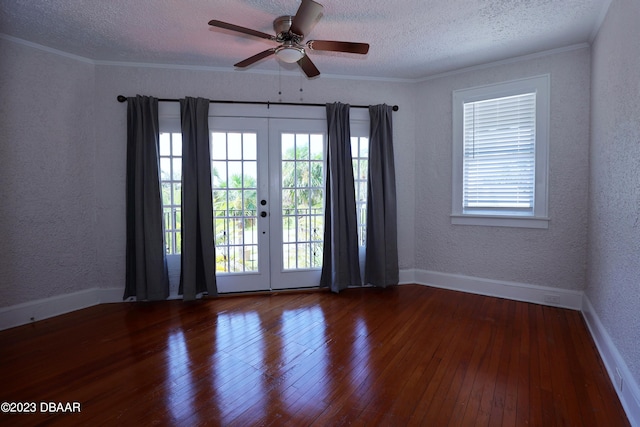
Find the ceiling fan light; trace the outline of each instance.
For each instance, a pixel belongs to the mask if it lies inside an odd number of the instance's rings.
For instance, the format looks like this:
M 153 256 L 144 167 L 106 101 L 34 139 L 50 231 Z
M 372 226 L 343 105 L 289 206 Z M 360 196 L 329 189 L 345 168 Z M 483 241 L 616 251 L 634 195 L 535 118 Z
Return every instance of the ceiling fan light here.
M 284 62 L 289 63 L 294 63 L 300 60 L 305 54 L 303 49 L 295 47 L 289 46 L 283 46 L 279 48 L 275 51 L 277 58 Z

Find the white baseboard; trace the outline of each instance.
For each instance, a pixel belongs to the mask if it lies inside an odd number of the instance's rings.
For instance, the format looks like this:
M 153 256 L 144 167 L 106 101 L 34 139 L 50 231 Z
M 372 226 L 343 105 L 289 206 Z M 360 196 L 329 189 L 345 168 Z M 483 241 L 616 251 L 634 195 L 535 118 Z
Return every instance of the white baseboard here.
M 608 333 L 601 322 L 590 301 L 586 295 L 584 295 L 582 312 L 586 323 L 590 331 L 613 385 L 618 395 L 622 405 L 632 426 L 640 427 L 640 389 L 623 358 L 620 354 Z M 622 383 L 620 388 L 620 380 Z
M 581 310 L 583 292 L 521 283 L 494 280 L 461 275 L 414 269 L 400 271 L 400 284 L 413 283 L 454 290 L 483 295 L 534 303 L 577 310 Z
M 405 269 L 399 271 L 399 284 L 415 284 L 417 283 L 415 278 L 416 276 L 416 270 L 414 269 Z
M 95 291 L 97 294 L 101 304 L 106 303 L 112 303 L 123 302 L 124 288 L 96 288 Z
M 122 301 L 123 289 L 118 288 L 112 289 L 93 288 L 72 293 L 37 300 L 2 308 L 0 308 L 0 330 L 4 330 L 10 328 L 30 323 L 103 303 L 118 302 Z
M 601 322 L 589 300 L 583 292 L 511 282 L 501 281 L 415 269 L 400 270 L 400 284 L 418 284 L 478 294 L 566 308 L 577 310 L 581 310 L 610 377 L 632 426 L 640 426 L 640 390 L 627 366 Z M 22 325 L 99 304 L 105 303 L 122 302 L 123 288 L 94 288 L 73 293 L 24 303 L 0 309 L 0 330 Z M 620 390 L 618 375 L 622 378 L 622 387 Z
M 624 360 L 615 346 L 608 333 L 602 324 L 589 300 L 583 292 L 511 282 L 499 281 L 474 277 L 414 269 L 400 271 L 400 284 L 418 284 L 478 294 L 572 309 L 581 311 L 607 370 L 609 376 L 632 426 L 640 427 L 640 389 Z M 622 381 L 622 389 L 619 385 L 620 377 Z
M 414 269 L 400 270 L 400 283 L 404 284 L 413 283 L 479 294 L 580 310 L 582 306 L 582 292 L 530 285 L 520 283 L 499 281 L 459 275 Z M 0 309 L 0 330 L 22 325 L 99 304 L 103 303 L 122 302 L 123 288 L 93 288 L 73 293 L 28 302 Z

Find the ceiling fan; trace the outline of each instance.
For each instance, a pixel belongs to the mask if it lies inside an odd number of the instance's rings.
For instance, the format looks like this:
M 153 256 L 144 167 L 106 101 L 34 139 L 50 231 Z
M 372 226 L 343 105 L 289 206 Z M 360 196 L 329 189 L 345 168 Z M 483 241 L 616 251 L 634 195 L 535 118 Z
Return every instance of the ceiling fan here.
M 216 20 L 209 21 L 209 25 L 281 43 L 276 47 L 268 49 L 235 64 L 235 67 L 243 68 L 272 55 L 287 63 L 297 63 L 308 78 L 318 76 L 320 72 L 308 56 L 305 47 L 309 50 L 343 52 L 361 54 L 367 54 L 370 45 L 362 43 L 322 40 L 310 40 L 303 44 L 305 38 L 322 15 L 323 5 L 312 0 L 303 0 L 295 16 L 280 16 L 274 20 L 273 25 L 276 35 L 272 35 L 259 31 Z

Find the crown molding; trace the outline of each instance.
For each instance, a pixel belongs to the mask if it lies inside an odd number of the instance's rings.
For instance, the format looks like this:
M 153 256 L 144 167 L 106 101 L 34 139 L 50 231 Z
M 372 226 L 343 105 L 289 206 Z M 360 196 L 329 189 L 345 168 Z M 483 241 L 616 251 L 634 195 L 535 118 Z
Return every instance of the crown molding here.
M 93 65 L 102 66 L 166 69 L 214 72 L 223 73 L 241 73 L 271 75 L 299 76 L 299 72 L 282 70 L 239 70 L 229 67 L 222 67 L 138 62 L 102 60 L 93 59 L 69 53 L 1 33 L 0 38 L 19 44 Z M 534 53 L 485 63 L 434 74 L 419 78 L 402 78 L 344 75 L 323 73 L 315 79 L 331 79 L 386 82 L 387 83 L 418 83 L 445 77 L 493 67 L 500 65 L 509 64 L 590 47 L 590 43 L 585 42 L 567 46 Z M 594 38 L 606 15 L 610 1 L 603 9 L 602 15 L 592 35 Z
M 96 65 L 96 61 L 85 57 L 73 54 L 56 49 L 45 46 L 22 39 L 0 33 L 0 38 L 18 44 L 60 56 L 75 60 L 81 62 L 89 64 Z
M 590 44 L 586 42 L 566 46 L 533 53 L 485 63 L 475 65 L 435 74 L 414 80 L 414 82 L 422 82 L 465 73 L 490 68 L 501 65 L 516 63 L 558 54 L 561 53 L 588 48 L 590 48 Z

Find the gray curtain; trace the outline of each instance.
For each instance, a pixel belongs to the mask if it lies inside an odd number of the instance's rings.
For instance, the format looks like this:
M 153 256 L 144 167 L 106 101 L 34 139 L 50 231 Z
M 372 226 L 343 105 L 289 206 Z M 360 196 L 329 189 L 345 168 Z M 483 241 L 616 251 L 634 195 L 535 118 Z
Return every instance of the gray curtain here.
M 213 216 L 211 174 L 211 163 L 208 120 L 209 99 L 188 97 L 181 100 L 182 152 L 183 159 L 182 176 L 182 213 L 181 274 L 179 292 L 187 300 L 195 300 L 196 294 L 205 292 L 213 296 L 217 295 L 215 271 L 215 254 L 213 230 Z
M 349 104 L 334 103 L 326 105 L 328 127 L 325 220 L 323 262 L 320 287 L 329 287 L 333 292 L 337 292 L 351 285 L 361 285 L 358 250 L 357 221 L 353 171 L 350 139 Z
M 397 217 L 396 190 L 392 127 L 392 107 L 385 105 L 378 105 L 369 107 L 370 116 L 368 196 L 367 206 L 366 243 L 364 279 L 365 283 L 381 287 L 398 284 L 399 280 L 397 241 Z
M 126 235 L 126 277 L 124 299 L 134 296 L 139 300 L 165 300 L 169 294 L 169 284 L 163 234 L 163 220 L 160 187 L 159 162 L 158 102 L 156 98 L 137 96 L 128 98 L 127 117 L 127 166 L 126 189 Z

